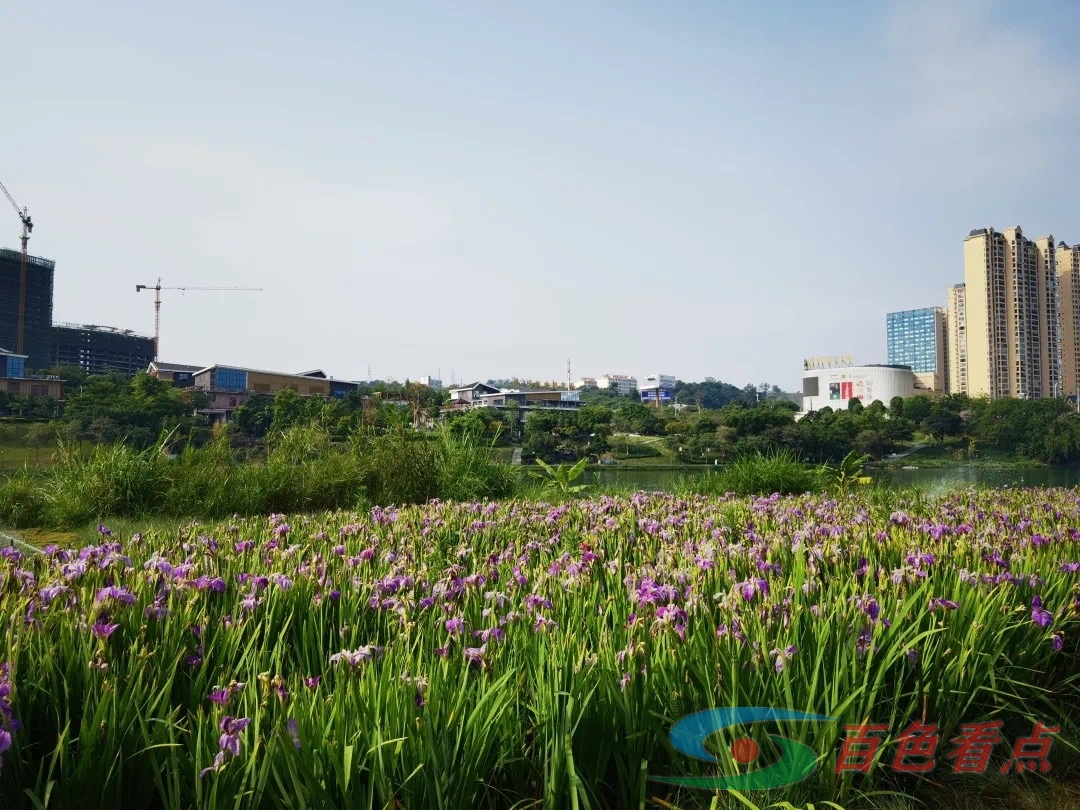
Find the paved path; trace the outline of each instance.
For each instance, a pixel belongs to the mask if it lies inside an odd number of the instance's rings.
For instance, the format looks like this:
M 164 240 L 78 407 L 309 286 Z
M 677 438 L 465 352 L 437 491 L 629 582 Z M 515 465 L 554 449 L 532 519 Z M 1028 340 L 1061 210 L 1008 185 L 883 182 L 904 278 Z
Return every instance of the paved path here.
M 522 461 L 522 447 L 516 447 L 513 449 L 512 462 L 510 462 L 514 465 L 521 465 Z

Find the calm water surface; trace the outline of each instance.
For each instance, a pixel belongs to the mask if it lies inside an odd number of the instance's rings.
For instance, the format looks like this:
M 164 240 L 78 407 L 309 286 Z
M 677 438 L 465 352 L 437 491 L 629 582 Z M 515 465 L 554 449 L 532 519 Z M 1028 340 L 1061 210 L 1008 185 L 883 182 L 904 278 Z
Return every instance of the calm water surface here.
M 971 467 L 967 468 L 933 469 L 927 468 L 875 472 L 882 481 L 899 486 L 915 486 L 930 492 L 940 492 L 977 485 L 999 487 L 1080 487 L 1080 468 L 1036 468 L 1000 470 Z M 681 478 L 688 475 L 701 475 L 709 470 L 622 470 L 617 468 L 599 469 L 588 469 L 583 476 L 585 483 L 649 490 L 668 490 Z

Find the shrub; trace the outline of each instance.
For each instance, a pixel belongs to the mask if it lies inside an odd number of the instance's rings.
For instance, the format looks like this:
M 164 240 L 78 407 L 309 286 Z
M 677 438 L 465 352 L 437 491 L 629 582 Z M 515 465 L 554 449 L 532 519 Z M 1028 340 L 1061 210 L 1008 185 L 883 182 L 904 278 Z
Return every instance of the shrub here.
M 800 462 L 793 452 L 786 450 L 778 450 L 766 453 L 758 452 L 742 456 L 718 471 L 696 476 L 683 477 L 676 486 L 676 491 L 682 494 L 720 495 L 731 492 L 741 495 L 768 495 L 776 493 L 784 495 L 802 494 L 821 490 L 824 484 L 820 470 Z

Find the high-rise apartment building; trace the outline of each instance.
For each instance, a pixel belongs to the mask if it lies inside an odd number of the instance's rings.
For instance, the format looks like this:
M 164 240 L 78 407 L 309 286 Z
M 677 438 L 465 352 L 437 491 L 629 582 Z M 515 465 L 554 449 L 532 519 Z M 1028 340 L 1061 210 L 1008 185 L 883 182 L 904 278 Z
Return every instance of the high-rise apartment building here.
M 966 319 L 966 289 L 964 284 L 958 284 L 949 288 L 947 292 L 946 323 L 948 360 L 946 390 L 950 393 L 967 393 L 967 342 Z
M 918 387 L 936 391 L 946 390 L 948 376 L 946 347 L 947 339 L 945 311 L 940 306 L 919 309 L 887 313 L 887 364 L 909 366 L 915 374 Z
M 1061 358 L 1059 332 L 1057 256 L 1052 237 L 1031 240 L 1024 237 L 1021 228 L 1015 227 L 999 232 L 991 228 L 972 230 L 964 242 L 966 360 L 967 394 L 974 396 L 1032 398 L 1060 396 Z
M 1061 335 L 1062 371 L 1062 393 L 1069 397 L 1077 397 L 1080 393 L 1080 245 L 1068 246 L 1062 241 L 1056 249 L 1056 261 L 1059 285 L 1059 304 Z
M 52 326 L 54 261 L 29 255 L 27 263 L 26 288 L 24 299 L 23 354 L 27 356 L 27 368 L 39 370 L 47 369 L 50 363 L 49 350 Z M 13 352 L 18 351 L 18 308 L 21 273 L 21 252 L 0 248 L 0 348 Z

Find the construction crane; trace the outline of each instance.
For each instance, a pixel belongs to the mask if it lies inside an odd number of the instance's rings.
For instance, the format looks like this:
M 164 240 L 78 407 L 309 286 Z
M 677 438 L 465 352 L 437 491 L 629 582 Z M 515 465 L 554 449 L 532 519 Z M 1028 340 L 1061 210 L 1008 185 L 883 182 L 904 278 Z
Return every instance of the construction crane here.
M 160 307 L 161 303 L 160 294 L 162 290 L 189 291 L 262 291 L 262 288 L 224 287 L 184 286 L 162 286 L 160 277 L 154 286 L 140 284 L 136 285 L 136 291 L 151 290 L 155 291 L 154 305 L 155 309 L 154 328 L 154 359 L 156 362 L 159 358 L 160 324 Z
M 0 182 L 0 190 L 16 210 L 23 227 L 21 238 L 20 278 L 18 298 L 16 352 L 20 354 L 24 353 L 25 305 L 27 278 L 28 248 L 28 240 L 33 228 L 33 224 L 26 208 L 20 208 L 4 185 Z

